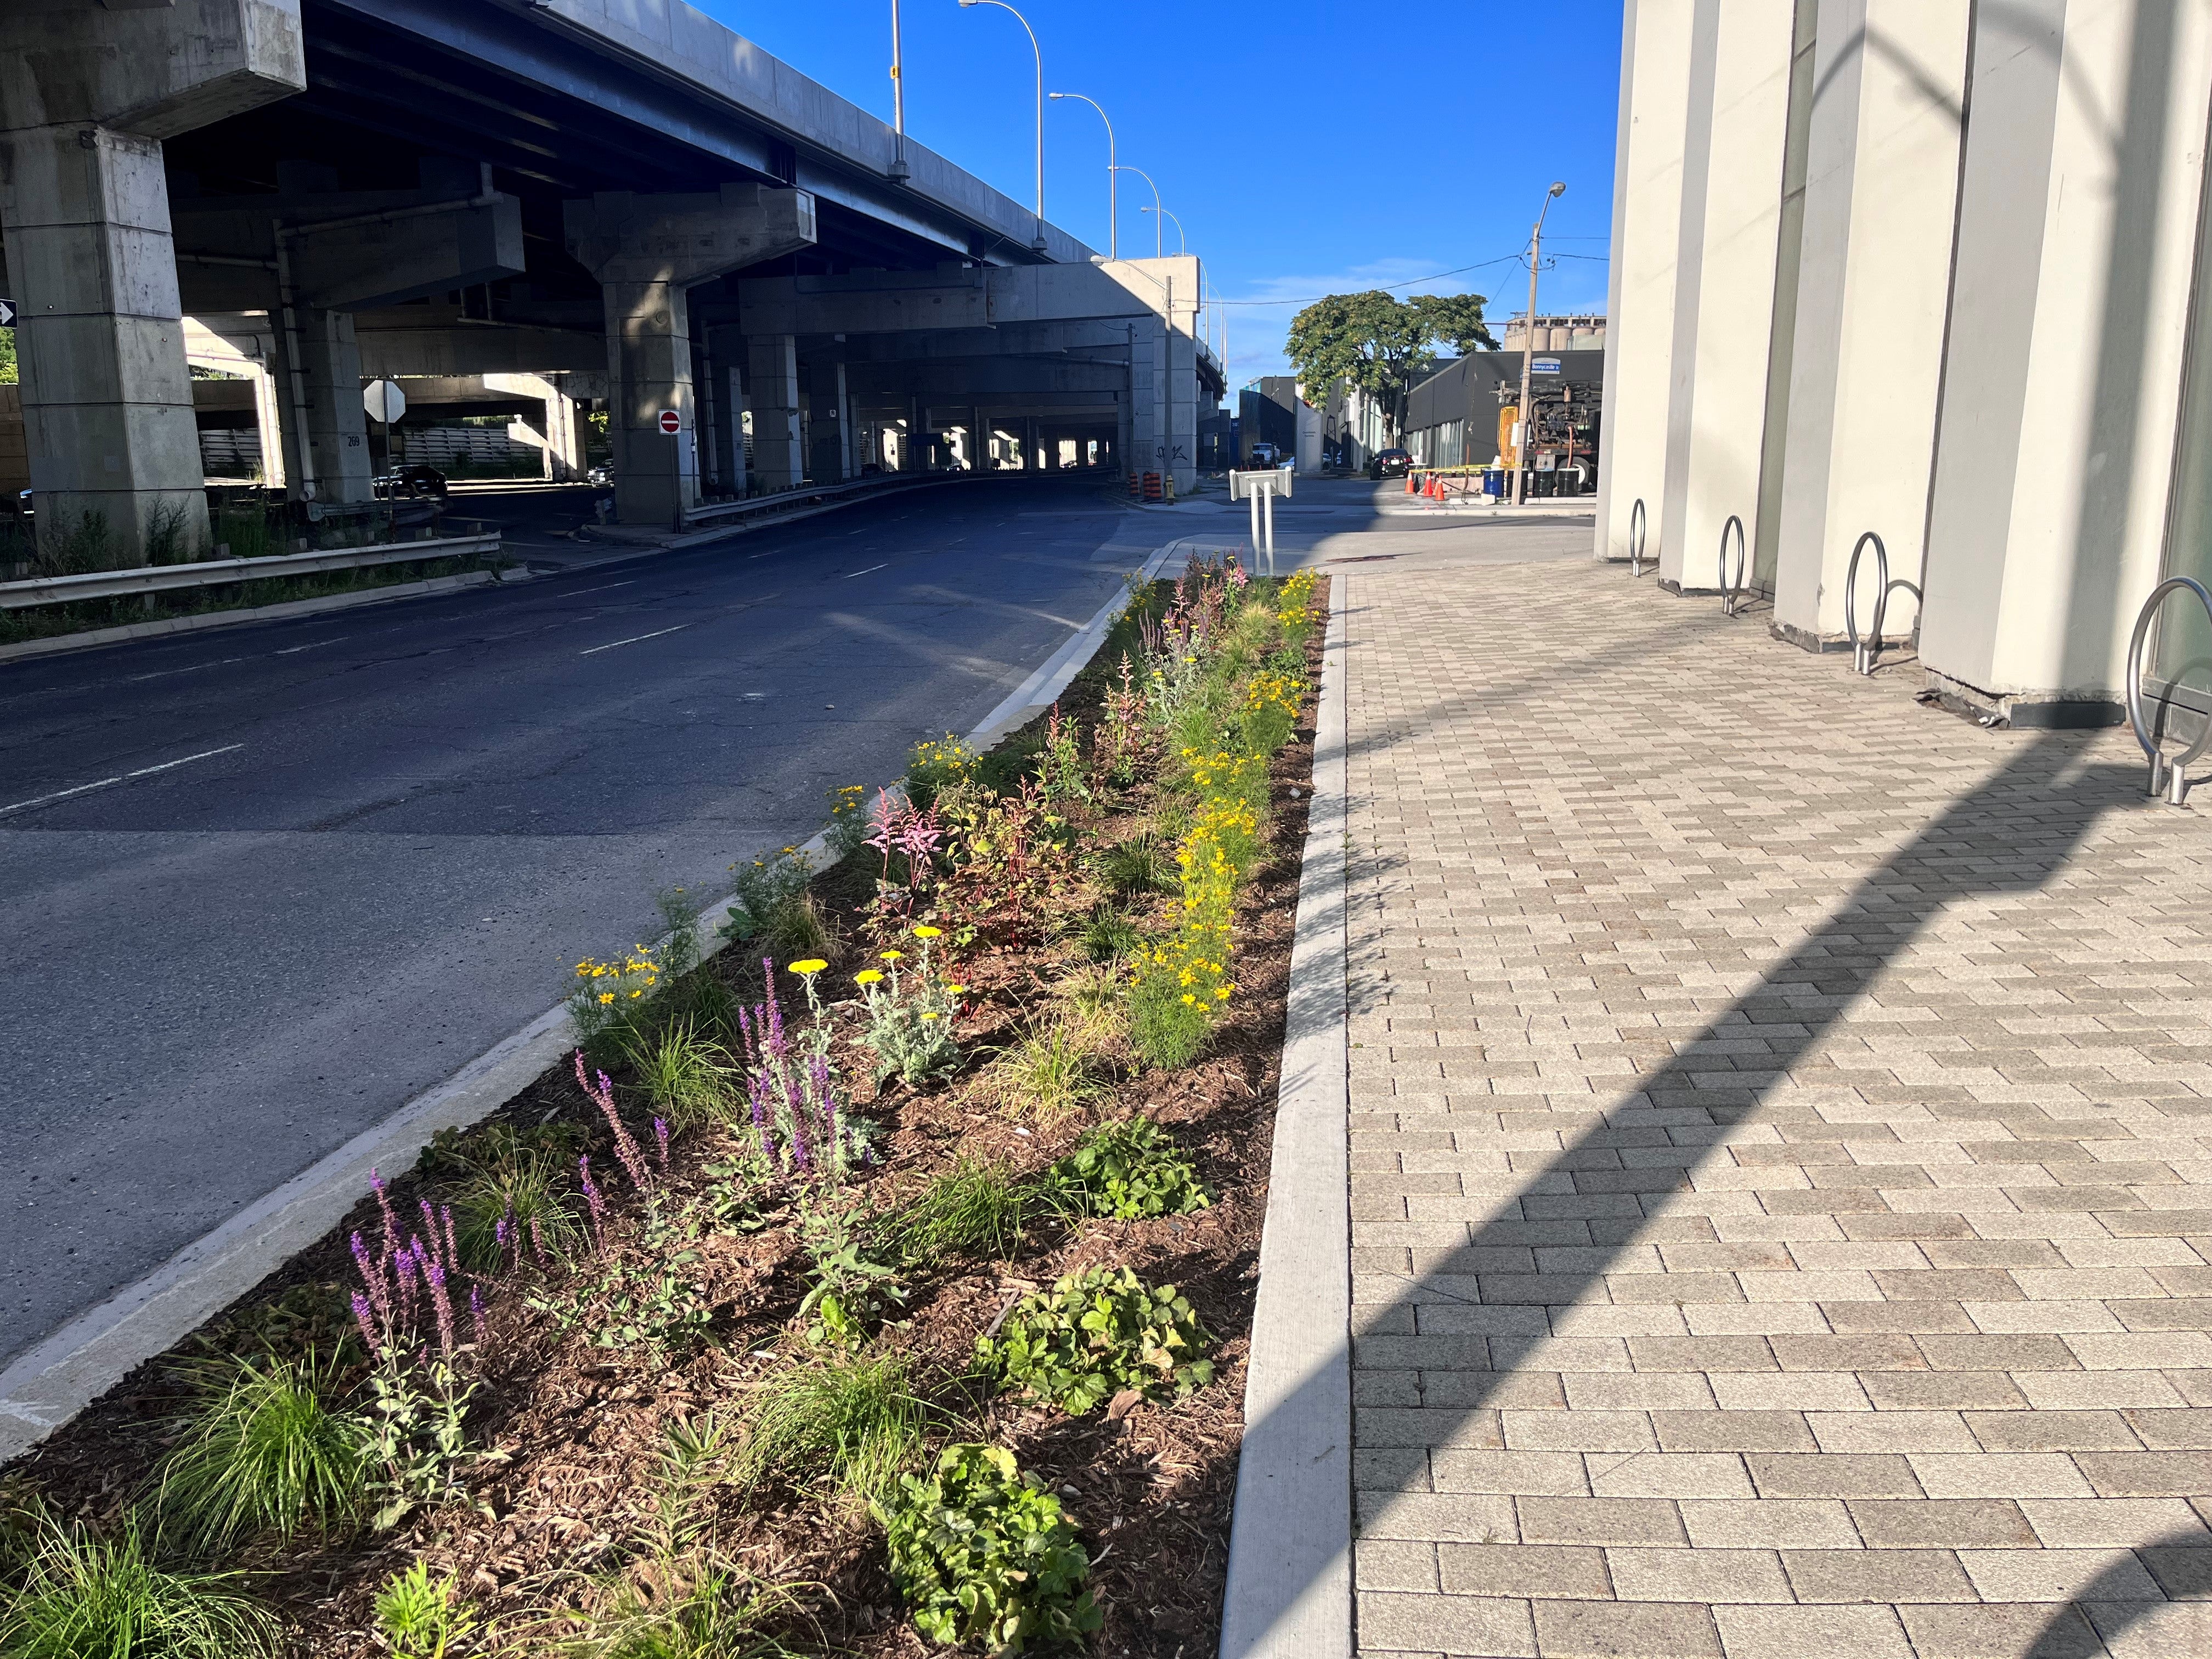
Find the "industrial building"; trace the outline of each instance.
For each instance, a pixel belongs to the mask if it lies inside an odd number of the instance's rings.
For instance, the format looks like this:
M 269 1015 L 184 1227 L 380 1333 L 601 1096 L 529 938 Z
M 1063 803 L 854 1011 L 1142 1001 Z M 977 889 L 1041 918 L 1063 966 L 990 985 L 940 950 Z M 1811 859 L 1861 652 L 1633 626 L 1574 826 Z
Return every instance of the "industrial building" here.
M 1846 641 L 1846 572 L 1863 544 L 1856 612 L 1863 627 L 1874 606 L 1878 537 L 1891 580 L 1887 634 L 1912 635 L 1933 690 L 1957 708 L 2018 726 L 2095 726 L 2121 720 L 2130 634 L 2163 575 L 2212 576 L 2212 353 L 2205 161 L 2212 99 L 2212 5 L 2187 0 L 1626 0 L 1605 385 L 1607 450 L 1599 501 L 1596 556 L 1626 561 L 1639 535 L 1667 592 L 1706 595 L 1734 582 L 1735 537 L 1745 543 L 1746 585 L 1778 641 L 1822 651 Z M 2154 684 L 2172 682 L 2212 641 L 2186 593 L 2172 600 L 2146 666 Z

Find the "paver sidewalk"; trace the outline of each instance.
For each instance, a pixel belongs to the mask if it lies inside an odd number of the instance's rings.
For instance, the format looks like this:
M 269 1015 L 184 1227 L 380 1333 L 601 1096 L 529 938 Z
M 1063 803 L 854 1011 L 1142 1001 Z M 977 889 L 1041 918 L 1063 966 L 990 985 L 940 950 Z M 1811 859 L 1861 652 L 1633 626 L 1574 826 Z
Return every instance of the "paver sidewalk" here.
M 1769 640 L 1764 624 L 1579 562 L 1452 568 L 1408 562 L 1336 569 L 1349 664 L 1351 1127 L 1358 1650 L 1367 1655 L 1902 1659 L 2210 1655 L 2212 1575 L 2212 813 L 2147 805 L 2127 732 L 1989 732 L 1914 702 L 1911 666 L 1868 680 Z

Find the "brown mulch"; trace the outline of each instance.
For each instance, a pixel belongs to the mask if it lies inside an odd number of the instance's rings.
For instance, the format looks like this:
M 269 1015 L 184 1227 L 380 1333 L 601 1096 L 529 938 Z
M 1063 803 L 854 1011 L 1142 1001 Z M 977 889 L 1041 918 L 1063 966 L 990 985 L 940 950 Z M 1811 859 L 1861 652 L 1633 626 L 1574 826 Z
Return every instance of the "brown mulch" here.
M 1106 1618 L 1095 1652 L 1202 1659 L 1216 1651 L 1311 765 L 1314 695 L 1310 689 L 1297 732 L 1273 763 L 1272 848 L 1238 902 L 1232 1011 L 1194 1064 L 1170 1073 L 1113 1065 L 1104 1097 L 1053 1123 L 1003 1100 L 975 1058 L 1009 1041 L 1084 957 L 1072 939 L 963 957 L 964 1072 L 951 1085 L 858 1098 L 856 1108 L 884 1126 L 875 1165 L 855 1175 L 855 1194 L 879 1212 L 915 1194 L 961 1158 L 1040 1171 L 1097 1123 L 1145 1111 L 1169 1131 L 1216 1197 L 1190 1217 L 1034 1226 L 1012 1261 L 952 1263 L 920 1283 L 880 1342 L 910 1352 L 955 1437 L 995 1440 L 1062 1496 L 1094 1563 L 1090 1583 Z M 574 1594 L 586 1575 L 618 1569 L 633 1547 L 670 1422 L 717 1408 L 742 1421 L 744 1388 L 806 1350 L 791 1328 L 805 1261 L 788 1205 L 764 1211 L 758 1230 L 711 1233 L 696 1243 L 719 1304 L 713 1342 L 680 1360 L 658 1364 L 638 1349 L 608 1350 L 527 1306 L 518 1289 L 560 1285 L 531 1271 L 494 1298 L 470 1443 L 490 1454 L 468 1476 L 468 1499 L 379 1534 L 264 1548 L 239 1563 L 270 1575 L 259 1586 L 318 1659 L 380 1654 L 369 1601 L 386 1577 L 420 1555 L 507 1626 Z M 965 1375 L 976 1338 L 1019 1293 L 1103 1262 L 1181 1286 L 1216 1340 L 1214 1381 L 1186 1399 L 1083 1419 L 985 1394 Z M 214 1350 L 331 1348 L 349 1331 L 348 1233 L 377 1237 L 374 1204 L 366 1198 L 345 1221 L 179 1348 L 143 1364 L 75 1420 L 2 1474 L 25 1477 L 66 1513 L 111 1519 L 143 1492 L 189 1385 L 178 1362 Z M 884 1659 L 939 1652 L 904 1620 L 876 1531 L 858 1505 L 807 1490 L 714 1497 L 714 1528 L 728 1555 L 764 1581 L 806 1587 L 790 1629 L 795 1644 Z M 577 1126 L 611 1203 L 628 1194 L 601 1121 L 564 1065 L 540 1078 L 495 1119 L 523 1129 L 562 1121 Z M 842 997 L 862 958 L 856 906 L 874 873 L 866 851 L 816 884 L 848 945 L 824 983 Z M 678 1137 L 665 1189 L 679 1200 L 737 1145 L 718 1130 Z M 761 969 L 740 947 L 706 965 L 756 1000 Z M 1105 665 L 1095 664 L 1061 701 L 1064 714 L 1094 719 Z M 1105 847 L 1141 815 L 1141 799 L 1085 823 L 1088 843 Z M 868 1076 L 866 1051 L 853 1048 L 848 1011 L 838 1045 L 848 1079 Z M 418 1175 L 392 1184 L 403 1217 L 436 1182 Z M 1078 921 L 1095 894 L 1073 873 L 1058 896 Z M 1308 653 L 1316 686 L 1323 628 L 1317 620 Z

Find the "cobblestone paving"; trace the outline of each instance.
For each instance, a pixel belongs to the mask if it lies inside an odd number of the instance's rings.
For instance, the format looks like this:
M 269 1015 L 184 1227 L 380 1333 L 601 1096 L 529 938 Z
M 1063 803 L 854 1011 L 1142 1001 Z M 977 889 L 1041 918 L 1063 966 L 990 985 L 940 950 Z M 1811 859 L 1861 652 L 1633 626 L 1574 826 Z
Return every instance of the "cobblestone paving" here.
M 1348 609 L 1352 1249 L 1361 1653 L 1767 1659 L 2212 1655 L 2212 814 L 2145 805 L 2133 743 L 2122 732 L 1990 732 L 1916 702 L 1910 665 L 1869 681 L 1768 639 L 1763 622 L 1632 584 L 1622 568 L 1550 562 L 1458 568 L 1396 564 L 1335 570 Z

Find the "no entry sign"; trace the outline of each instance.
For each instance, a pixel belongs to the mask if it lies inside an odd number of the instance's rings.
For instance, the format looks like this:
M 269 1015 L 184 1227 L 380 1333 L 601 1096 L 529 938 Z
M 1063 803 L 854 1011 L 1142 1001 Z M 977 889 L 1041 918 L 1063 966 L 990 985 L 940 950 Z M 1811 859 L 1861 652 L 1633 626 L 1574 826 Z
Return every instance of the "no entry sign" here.
M 661 411 L 659 416 L 659 425 L 661 431 L 666 434 L 674 434 L 679 432 L 681 426 L 680 416 L 678 411 L 669 410 Z

